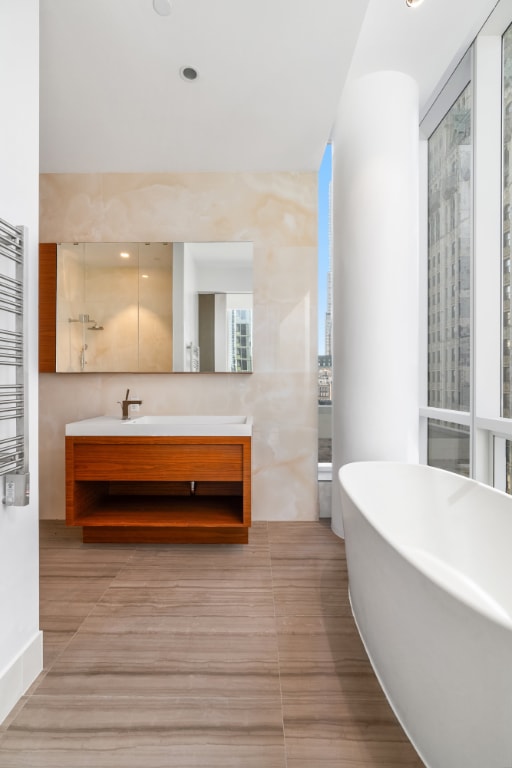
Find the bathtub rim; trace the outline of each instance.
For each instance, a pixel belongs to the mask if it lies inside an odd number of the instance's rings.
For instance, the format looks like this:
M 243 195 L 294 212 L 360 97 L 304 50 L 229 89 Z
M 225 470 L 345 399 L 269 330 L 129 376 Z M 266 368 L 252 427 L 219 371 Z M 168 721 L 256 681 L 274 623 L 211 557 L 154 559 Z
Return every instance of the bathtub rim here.
M 462 482 L 479 488 L 485 491 L 505 498 L 512 504 L 512 497 L 504 492 L 477 480 L 460 475 L 444 469 L 424 464 L 410 462 L 375 460 L 348 462 L 339 469 L 338 476 L 342 490 L 372 529 L 390 546 L 413 567 L 417 569 L 424 577 L 440 589 L 446 591 L 452 598 L 461 602 L 468 608 L 482 615 L 488 620 L 498 625 L 507 631 L 512 632 L 512 615 L 495 599 L 468 577 L 464 577 L 488 596 L 491 601 L 497 604 L 504 616 L 489 607 L 476 602 L 462 593 L 453 589 L 442 577 L 435 574 L 429 569 L 425 568 L 423 563 L 414 558 L 414 548 L 401 545 L 388 536 L 384 526 L 378 524 L 365 513 L 354 496 L 347 488 L 344 481 L 344 476 L 350 473 L 351 468 L 360 467 L 384 466 L 391 467 L 413 467 L 423 473 L 457 477 Z M 347 526 L 344 522 L 346 545 L 351 546 L 347 539 Z M 342 515 L 343 513 L 343 497 L 342 499 Z M 425 549 L 426 553 L 431 554 Z

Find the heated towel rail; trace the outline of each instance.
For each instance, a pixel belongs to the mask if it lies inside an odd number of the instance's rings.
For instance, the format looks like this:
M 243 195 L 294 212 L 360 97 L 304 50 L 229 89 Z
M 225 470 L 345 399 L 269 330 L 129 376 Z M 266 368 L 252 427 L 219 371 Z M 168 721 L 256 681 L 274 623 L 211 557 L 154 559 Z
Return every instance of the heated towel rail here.
M 27 414 L 25 375 L 26 369 L 25 358 L 24 253 L 24 228 L 11 225 L 0 218 L 0 476 L 4 476 L 4 492 L 3 503 L 7 506 L 21 506 L 29 503 L 28 446 L 25 421 Z

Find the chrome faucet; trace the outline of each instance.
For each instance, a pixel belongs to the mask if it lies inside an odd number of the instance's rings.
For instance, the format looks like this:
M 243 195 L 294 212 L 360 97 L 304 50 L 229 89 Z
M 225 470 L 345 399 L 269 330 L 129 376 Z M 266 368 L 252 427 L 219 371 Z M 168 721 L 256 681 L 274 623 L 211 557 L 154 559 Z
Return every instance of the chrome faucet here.
M 124 401 L 118 401 L 122 407 L 122 420 L 129 420 L 129 406 L 134 405 L 141 405 L 143 401 L 141 400 L 129 400 L 129 394 L 130 390 L 127 389 Z

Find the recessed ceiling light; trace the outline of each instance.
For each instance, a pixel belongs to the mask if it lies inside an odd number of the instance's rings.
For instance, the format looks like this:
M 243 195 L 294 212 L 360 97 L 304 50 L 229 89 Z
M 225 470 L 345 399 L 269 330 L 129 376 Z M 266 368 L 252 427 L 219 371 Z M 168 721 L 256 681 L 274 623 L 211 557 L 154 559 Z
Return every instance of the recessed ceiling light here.
M 171 11 L 171 4 L 170 0 L 153 0 L 153 7 L 156 13 L 162 16 L 166 16 L 170 15 Z
M 180 69 L 180 74 L 182 78 L 189 81 L 195 81 L 198 77 L 198 71 L 194 68 L 189 66 L 185 66 Z
M 406 5 L 409 7 L 414 8 L 419 6 L 424 1 L 422 0 L 406 0 Z

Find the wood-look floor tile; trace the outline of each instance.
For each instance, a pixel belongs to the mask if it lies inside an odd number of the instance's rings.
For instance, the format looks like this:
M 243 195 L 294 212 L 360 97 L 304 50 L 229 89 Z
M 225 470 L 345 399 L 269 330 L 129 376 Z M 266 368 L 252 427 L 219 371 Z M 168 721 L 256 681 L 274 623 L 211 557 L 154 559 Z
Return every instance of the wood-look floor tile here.
M 236 643 L 243 646 L 246 641 L 252 643 L 257 640 L 270 646 L 273 652 L 277 653 L 277 638 L 275 620 L 273 616 L 250 617 L 245 615 L 187 615 L 183 616 L 169 611 L 156 612 L 151 615 L 146 614 L 140 615 L 136 609 L 130 612 L 126 610 L 122 616 L 109 613 L 94 611 L 86 618 L 81 626 L 81 635 L 94 635 L 108 642 L 109 636 L 116 635 L 114 642 L 118 645 L 121 637 L 128 640 L 128 644 L 134 646 L 137 635 L 144 643 L 150 637 L 163 645 L 189 639 L 193 642 L 203 641 L 205 648 L 210 648 L 223 642 Z
M 80 527 L 71 527 L 66 525 L 64 520 L 39 520 L 39 538 L 40 548 L 44 550 L 55 547 L 68 549 L 82 546 L 82 532 Z
M 182 571 L 151 568 L 125 568 L 114 581 L 113 586 L 118 587 L 141 588 L 155 586 L 169 588 L 184 587 L 194 589 L 204 589 L 219 590 L 224 588 L 232 590 L 234 584 L 239 588 L 254 588 L 271 590 L 272 586 L 270 571 L 262 569 L 238 569 L 224 570 L 219 568 L 208 571 L 195 572 L 191 569 L 186 569 Z
M 324 589 L 320 587 L 311 587 L 295 586 L 291 584 L 285 587 L 275 587 L 274 592 L 276 616 L 332 616 L 347 617 L 351 616 L 351 611 L 344 596 L 335 589 Z
M 56 632 L 76 632 L 85 618 L 94 607 L 95 603 L 83 603 L 81 602 L 70 605 L 66 611 L 61 610 L 59 604 L 53 603 L 42 603 L 40 611 L 40 626 L 43 631 Z
M 216 768 L 222 766 L 257 768 L 284 768 L 285 762 L 282 717 L 278 699 L 207 698 L 197 699 L 147 696 L 139 698 L 136 708 L 131 698 L 69 696 L 65 697 L 38 696 L 33 698 L 20 713 L 0 743 L 0 765 L 12 768 L 121 768 L 163 768 L 169 766 Z
M 305 747 L 300 743 L 289 743 L 286 737 L 287 751 L 287 768 L 333 768 L 425 768 L 423 763 L 408 742 L 367 742 L 351 741 L 347 739 L 339 740 L 331 736 L 332 742 L 316 740 Z
M 97 602 L 101 597 L 105 591 L 112 583 L 114 576 L 109 575 L 100 577 L 95 574 L 85 576 L 76 574 L 72 572 L 67 574 L 65 581 L 59 576 L 40 576 L 40 599 L 47 601 L 65 601 L 74 602 L 78 600 L 88 602 Z
M 255 522 L 249 533 L 249 545 L 83 545 L 79 529 L 67 529 L 62 521 L 41 521 L 41 623 L 44 629 L 45 672 L 0 730 L 0 768 L 238 768 L 420 768 L 420 762 L 392 714 L 369 663 L 351 615 L 343 542 L 330 531 L 330 521 L 287 523 Z
M 24 694 L 19 700 L 4 720 L 0 724 L 0 743 L 5 733 L 10 727 L 28 701 L 28 696 Z M 0 766 L 2 765 L 0 762 Z
M 343 546 L 339 544 L 339 540 L 329 530 L 326 541 L 318 543 L 315 539 L 310 544 L 301 536 L 300 540 L 288 545 L 281 543 L 271 545 L 272 580 L 276 607 L 276 616 L 351 616 L 351 611 L 348 596 L 348 587 Z
M 152 565 L 157 568 L 170 567 L 177 565 L 193 567 L 199 570 L 218 566 L 219 563 L 223 563 L 225 567 L 260 566 L 268 567 L 270 555 L 269 549 L 248 545 L 175 545 L 170 544 L 166 545 L 148 545 L 144 547 L 136 547 L 133 553 L 133 564 Z
M 38 692 L 62 695 L 78 691 L 108 695 L 144 695 L 156 692 L 168 695 L 244 695 L 249 691 L 254 697 L 279 694 L 279 672 L 276 637 L 271 634 L 264 634 L 227 632 L 214 634 L 206 632 L 168 633 L 155 631 L 99 634 L 80 631 L 73 638 L 51 668 L 39 687 Z
M 248 588 L 240 589 L 236 585 L 224 584 L 216 589 L 212 588 L 208 585 L 194 588 L 182 586 L 170 587 L 159 585 L 147 586 L 119 586 L 115 585 L 107 590 L 94 610 L 94 616 L 108 616 L 121 618 L 131 616 L 151 616 L 163 614 L 178 616 L 229 616 L 270 617 L 274 616 L 274 603 L 272 590 L 268 588 Z
M 122 566 L 126 564 L 133 556 L 134 552 L 129 550 L 102 552 L 97 550 L 91 551 L 83 549 L 73 549 L 69 550 L 55 549 L 46 551 L 49 555 L 40 557 L 40 574 L 42 578 L 57 578 L 66 579 L 71 577 L 76 578 L 114 578 L 119 572 Z
M 336 695 L 345 698 L 362 693 L 372 695 L 381 693 L 379 685 L 369 664 L 363 661 L 348 659 L 339 661 L 313 662 L 306 664 L 302 662 L 288 663 L 280 663 L 280 679 L 283 702 L 289 698 L 293 700 L 303 695 L 320 696 Z
M 241 662 L 223 663 L 212 661 L 186 661 L 163 667 L 158 661 L 152 669 L 149 659 L 147 664 L 121 668 L 109 663 L 94 666 L 85 664 L 60 665 L 51 669 L 38 686 L 37 694 L 66 695 L 79 691 L 84 698 L 93 694 L 116 697 L 129 695 L 135 708 L 140 697 L 155 694 L 166 696 L 189 696 L 198 698 L 223 695 L 242 698 L 249 692 L 254 699 L 280 694 L 279 667 L 269 662 L 253 663 Z
M 333 541 L 342 542 L 332 531 L 329 519 L 321 519 L 314 522 L 305 521 L 293 522 L 274 522 L 268 523 L 268 537 L 270 543 L 280 542 L 288 544 L 302 541 L 306 543 L 310 542 L 327 541 L 325 542 Z
M 148 622 L 146 627 L 138 630 L 124 626 L 122 632 L 87 632 L 83 630 L 75 634 L 66 649 L 66 657 L 61 660 L 78 661 L 82 656 L 94 658 L 96 652 L 98 659 L 111 660 L 123 666 L 128 655 L 135 658 L 138 654 L 143 665 L 152 654 L 156 654 L 154 662 L 173 663 L 189 657 L 208 660 L 259 661 L 267 662 L 277 660 L 277 636 L 272 632 L 271 619 L 257 619 L 252 622 L 253 632 L 246 629 L 235 625 L 230 617 L 215 617 L 216 631 L 210 625 L 209 617 L 170 617 L 162 622 L 157 621 L 152 625 Z M 103 626 L 109 620 L 102 617 Z
M 362 644 L 354 644 L 352 633 L 348 632 L 345 636 L 338 634 L 329 636 L 313 635 L 300 636 L 296 635 L 290 636 L 279 635 L 279 649 L 280 661 L 283 665 L 292 662 L 302 662 L 306 663 L 317 662 L 339 662 L 346 661 L 369 662 Z
M 245 588 L 249 589 L 262 588 L 271 589 L 270 556 L 266 550 L 254 548 L 250 550 L 226 550 L 222 547 L 207 546 L 204 550 L 199 547 L 190 547 L 181 548 L 176 545 L 170 549 L 144 550 L 136 550 L 128 564 L 119 570 L 114 583 L 115 587 L 166 587 L 170 588 L 180 586 L 190 588 Z
M 351 613 L 347 615 L 293 615 L 276 617 L 276 627 L 283 651 L 286 647 L 286 643 L 292 643 L 293 650 L 303 644 L 305 656 L 309 656 L 310 650 L 310 642 L 326 642 L 331 648 L 336 647 L 345 648 L 349 645 L 360 654 L 363 648 L 361 640 Z
M 249 546 L 259 546 L 268 547 L 268 523 L 265 521 L 253 521 L 253 522 L 249 530 Z
M 279 649 L 281 684 L 284 698 L 319 693 L 349 696 L 360 691 L 366 694 L 380 694 L 380 689 L 352 618 L 349 614 L 345 616 L 286 616 L 276 618 Z
M 268 522 L 268 540 L 271 545 L 279 543 L 288 544 L 293 544 L 308 543 L 317 544 L 322 542 L 329 543 L 335 542 L 343 547 L 344 541 L 334 534 L 331 528 L 330 520 L 321 519 L 317 521 L 273 522 Z
M 406 737 L 383 695 L 367 696 L 353 694 L 349 697 L 319 695 L 315 696 L 304 696 L 283 702 L 285 736 L 289 759 L 310 759 L 314 765 L 322 765 L 322 760 L 367 759 L 360 765 L 369 766 L 401 766 L 406 765 L 423 766 Z
M 62 652 L 67 646 L 74 635 L 74 631 L 53 631 L 48 629 L 44 629 L 43 636 L 43 669 L 48 670 L 55 662 Z
M 95 599 L 78 599 L 72 600 L 69 602 L 64 599 L 57 600 L 41 599 L 40 604 L 40 627 L 43 631 L 64 632 L 72 632 L 77 630 L 87 616 L 94 608 L 100 595 Z
M 336 557 L 329 558 L 313 557 L 285 557 L 280 554 L 271 556 L 273 580 L 276 585 L 280 585 L 281 579 L 287 584 L 291 579 L 295 583 L 304 583 L 311 584 L 311 580 L 316 584 L 327 583 L 338 588 L 346 583 L 346 567 L 341 555 L 337 553 Z
M 424 768 L 424 765 L 415 754 L 411 755 L 409 749 L 393 746 L 376 749 L 371 747 L 367 749 L 360 745 L 348 745 L 341 758 L 330 759 L 319 756 L 314 763 L 315 768 Z M 311 758 L 287 758 L 287 768 L 312 768 Z
M 111 584 L 113 576 L 99 578 L 95 577 L 76 576 L 71 573 L 65 578 L 53 576 L 41 576 L 40 581 L 40 628 L 44 631 L 63 632 L 76 631 L 84 619 L 88 615 Z
M 126 746 L 125 741 L 119 746 L 106 751 L 101 745 L 96 748 L 90 744 L 96 742 L 93 735 L 87 734 L 78 746 L 48 748 L 31 751 L 27 747 L 12 754 L 8 747 L 2 747 L 2 741 L 0 736 L 0 768 L 170 768 L 242 768 L 286 768 L 285 749 L 281 746 L 237 745 L 233 746 L 204 744 L 186 745 L 168 745 L 160 739 L 155 745 Z M 119 734 L 119 742 L 124 738 Z

